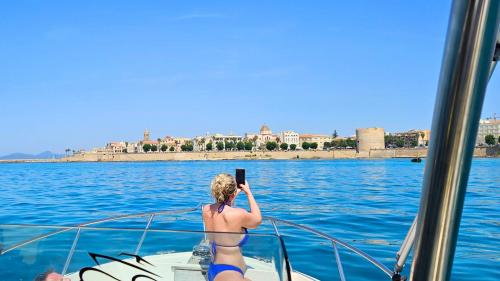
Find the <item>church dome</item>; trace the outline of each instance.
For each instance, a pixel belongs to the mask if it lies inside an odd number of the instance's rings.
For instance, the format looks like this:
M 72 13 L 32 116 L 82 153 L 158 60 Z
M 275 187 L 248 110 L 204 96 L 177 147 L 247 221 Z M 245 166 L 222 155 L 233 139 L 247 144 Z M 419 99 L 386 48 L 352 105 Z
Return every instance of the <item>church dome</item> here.
M 271 130 L 268 126 L 264 124 L 264 126 L 263 124 L 260 130 L 260 134 L 264 135 L 265 134 L 272 134 Z

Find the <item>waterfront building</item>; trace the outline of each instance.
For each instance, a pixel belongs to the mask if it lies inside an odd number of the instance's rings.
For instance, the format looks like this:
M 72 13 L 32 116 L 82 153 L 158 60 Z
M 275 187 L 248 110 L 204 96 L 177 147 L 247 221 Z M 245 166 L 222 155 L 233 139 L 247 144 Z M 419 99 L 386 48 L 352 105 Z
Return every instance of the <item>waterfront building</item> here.
M 476 145 L 486 145 L 485 138 L 488 135 L 493 135 L 495 138 L 497 144 L 499 139 L 500 133 L 500 120 L 497 120 L 496 117 L 492 117 L 494 118 L 481 119 L 479 123 L 479 126 L 476 141 Z
M 157 147 L 157 151 L 159 151 L 160 147 L 159 146 L 160 142 L 159 141 L 151 140 L 150 138 L 150 134 L 149 130 L 145 130 L 143 136 L 143 140 L 139 141 L 134 148 L 134 152 L 142 153 L 144 152 L 143 147 L 146 144 L 148 144 L 152 146 L 156 146 Z
M 259 141 L 263 144 L 265 145 L 268 142 L 272 142 L 272 141 L 276 142 L 280 142 L 279 138 L 277 135 L 273 134 L 270 128 L 265 124 L 261 126 L 259 137 Z
M 211 140 L 213 143 L 220 142 L 227 142 L 225 141 L 235 142 L 242 141 L 244 137 L 240 136 L 231 134 L 227 135 L 219 134 L 215 134 L 211 136 Z
M 245 139 L 241 136 L 232 134 L 226 135 L 218 133 L 216 134 L 210 135 L 208 134 L 204 136 L 198 136 L 192 139 L 194 151 L 205 151 L 206 149 L 206 144 L 210 143 L 211 142 L 213 146 L 212 147 L 212 151 L 217 150 L 216 145 L 216 143 L 220 142 L 224 144 L 225 146 L 226 142 L 236 143 L 244 140 Z
M 258 148 L 260 146 L 259 135 L 259 134 L 250 133 L 246 133 L 244 139 L 244 140 L 252 143 L 253 144 L 253 148 L 254 150 Z
M 189 143 L 193 141 L 192 140 L 191 138 L 183 137 L 173 137 L 173 140 L 175 144 L 175 151 L 182 151 L 181 148 L 181 146 Z
M 210 142 L 210 139 L 208 135 L 206 136 L 196 136 L 196 137 L 192 139 L 193 145 L 193 151 L 205 151 L 206 149 L 206 144 Z
M 430 137 L 431 131 L 428 129 L 424 130 L 419 130 L 419 134 L 418 143 L 419 146 L 428 146 L 430 139 Z
M 357 144 L 356 148 L 358 152 L 363 151 L 361 152 L 369 151 L 372 149 L 385 149 L 384 135 L 385 137 L 384 128 L 356 128 L 356 138 Z
M 141 148 L 142 150 L 142 145 L 146 144 L 155 145 L 158 147 L 158 152 L 162 152 L 160 148 L 164 145 L 168 146 L 169 152 L 171 147 L 174 147 L 174 151 L 181 151 L 181 146 L 187 143 L 193 141 L 189 138 L 167 136 L 162 139 L 158 139 L 158 141 L 151 141 L 153 140 L 146 141 L 142 141 L 141 144 Z
M 264 149 L 265 144 L 268 142 L 279 142 L 281 141 L 279 136 L 272 133 L 271 129 L 265 124 L 263 124 L 260 129 L 259 134 L 248 133 L 245 135 L 245 139 L 254 143 L 254 147 L 257 149 Z
M 314 134 L 300 134 L 299 137 L 299 144 L 298 148 L 301 149 L 303 143 L 306 142 L 311 143 L 315 143 L 319 144 L 317 149 L 323 149 L 325 141 L 326 142 L 331 142 L 332 140 L 332 136 L 328 135 Z
M 159 145 L 160 142 L 156 140 L 145 140 L 141 141 L 142 146 L 143 145 L 146 144 L 155 145 Z
M 127 153 L 137 153 L 138 151 L 138 147 L 137 143 L 127 143 L 126 149 Z
M 177 145 L 175 141 L 175 138 L 174 138 L 170 136 L 168 136 L 164 137 L 161 141 L 161 145 L 167 145 L 169 147 L 173 146 L 175 147 Z
M 95 147 L 97 148 L 92 148 L 90 152 L 91 153 L 97 154 L 109 152 L 106 148 L 107 147 Z
M 127 151 L 127 144 L 124 142 L 109 142 L 111 143 L 107 143 L 106 146 L 105 150 L 108 152 L 117 153 L 122 153 Z
M 398 143 L 402 145 L 399 145 L 405 147 L 427 146 L 429 142 L 430 138 L 430 130 L 419 130 L 413 129 L 408 131 L 389 134 L 394 140 L 398 140 Z
M 143 147 L 146 144 L 148 144 L 152 146 L 156 146 L 157 147 L 157 151 L 159 151 L 160 147 L 160 142 L 151 140 L 142 140 L 137 147 L 137 152 L 144 152 Z
M 226 149 L 225 145 L 227 141 L 228 142 L 236 144 L 237 142 L 244 141 L 244 137 L 243 137 L 239 135 L 235 135 L 231 133 L 227 135 L 226 135 L 218 133 L 211 135 L 207 135 L 204 139 L 204 144 L 211 142 L 212 142 L 213 146 L 213 150 L 218 150 L 216 149 L 216 145 L 219 141 L 220 142 L 224 144 L 224 149 Z
M 289 130 L 290 131 L 283 131 L 279 134 L 279 138 L 282 143 L 286 143 L 289 145 L 294 144 L 298 147 L 300 143 L 299 134 L 293 131 Z

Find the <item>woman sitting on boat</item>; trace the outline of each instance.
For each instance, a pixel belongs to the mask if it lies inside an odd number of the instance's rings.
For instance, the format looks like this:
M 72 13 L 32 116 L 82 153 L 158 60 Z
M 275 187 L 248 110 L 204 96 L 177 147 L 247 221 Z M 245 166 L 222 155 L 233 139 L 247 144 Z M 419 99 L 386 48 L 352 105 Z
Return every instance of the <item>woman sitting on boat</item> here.
M 247 242 L 248 238 L 247 229 L 257 228 L 261 223 L 262 219 L 259 207 L 252 194 L 248 182 L 237 187 L 236 181 L 234 177 L 228 174 L 220 174 L 215 177 L 211 184 L 211 192 L 217 203 L 209 205 L 203 207 L 203 219 L 205 226 L 207 232 L 218 232 L 209 234 L 211 243 L 213 259 L 208 270 L 208 281 L 243 280 L 249 280 L 244 278 L 244 274 L 246 267 L 241 251 L 241 247 Z M 250 209 L 248 213 L 245 209 L 232 207 L 234 201 L 240 192 L 244 192 L 247 196 Z M 240 233 L 244 235 L 235 234 L 233 233 Z

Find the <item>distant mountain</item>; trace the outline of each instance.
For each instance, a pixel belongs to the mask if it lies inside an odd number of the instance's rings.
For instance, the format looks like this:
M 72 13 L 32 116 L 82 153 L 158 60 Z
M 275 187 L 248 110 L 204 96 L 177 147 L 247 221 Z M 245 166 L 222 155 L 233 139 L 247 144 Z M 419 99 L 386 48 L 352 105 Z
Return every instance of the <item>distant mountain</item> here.
M 64 154 L 59 154 L 53 153 L 49 151 L 46 151 L 38 154 L 13 153 L 4 156 L 0 156 L 0 160 L 15 160 L 34 159 L 46 159 L 59 158 L 64 157 Z

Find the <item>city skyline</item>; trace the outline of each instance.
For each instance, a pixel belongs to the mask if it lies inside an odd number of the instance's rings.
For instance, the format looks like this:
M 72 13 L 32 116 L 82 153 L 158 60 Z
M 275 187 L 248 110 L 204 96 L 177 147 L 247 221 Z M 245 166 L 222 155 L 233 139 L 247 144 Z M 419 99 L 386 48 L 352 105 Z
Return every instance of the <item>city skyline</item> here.
M 275 130 L 266 123 L 265 123 L 253 130 L 247 130 L 242 133 L 226 132 L 216 131 L 218 132 L 206 132 L 202 134 L 188 135 L 190 136 L 164 133 L 153 133 L 148 129 L 143 130 L 141 133 L 130 139 L 109 139 L 103 143 L 93 146 L 87 145 L 84 147 L 70 147 L 68 146 L 60 151 L 43 150 L 38 152 L 17 151 L 8 153 L 6 154 L 17 153 L 34 153 L 47 152 L 62 153 L 66 150 L 75 152 L 78 151 L 91 151 L 97 149 L 104 149 L 109 143 L 118 143 L 122 142 L 127 143 L 141 143 L 145 138 L 145 134 L 148 133 L 148 140 L 155 141 L 161 139 L 162 141 L 169 138 L 175 138 L 188 139 L 192 141 L 200 137 L 214 136 L 237 137 L 245 138 L 249 135 L 259 134 L 263 126 L 267 126 L 272 134 L 280 137 L 281 134 L 285 132 L 291 132 L 296 133 L 301 137 L 309 135 L 326 136 L 330 137 L 336 133 L 339 139 L 356 139 L 356 130 L 360 128 L 355 128 L 351 134 L 341 134 L 334 128 L 331 133 L 313 132 L 310 131 L 300 132 L 292 128 Z M 428 131 L 428 129 L 416 128 L 411 128 L 401 131 L 385 131 L 386 134 L 390 134 L 414 131 Z M 371 128 L 379 128 L 384 129 L 383 127 L 368 127 Z
M 223 151 L 270 151 L 279 150 L 283 151 L 308 150 L 356 149 L 356 153 L 369 151 L 373 149 L 377 150 L 389 148 L 401 148 L 418 147 L 422 148 L 427 146 L 431 134 L 430 130 L 411 130 L 403 132 L 385 132 L 384 128 L 357 128 L 354 136 L 339 136 L 335 129 L 332 135 L 300 133 L 290 130 L 275 132 L 267 125 L 263 123 L 258 132 L 247 132 L 243 135 L 227 134 L 216 133 L 197 136 L 193 138 L 188 138 L 176 136 L 167 136 L 160 138 L 153 138 L 149 130 L 144 130 L 142 140 L 132 141 L 124 140 L 107 142 L 104 147 L 95 147 L 90 150 L 77 150 L 65 149 L 66 153 L 75 153 L 80 157 L 101 157 L 98 155 L 120 154 L 186 152 Z
M 0 155 L 16 152 L 36 153 L 47 150 L 61 153 L 65 148 L 86 149 L 102 145 L 111 140 L 134 140 L 146 127 L 152 132 L 191 137 L 209 132 L 219 132 L 241 134 L 265 122 L 277 131 L 291 129 L 297 132 L 331 134 L 335 128 L 340 135 L 351 135 L 358 127 L 382 127 L 391 132 L 430 128 L 451 1 L 437 1 L 429 3 L 395 2 L 334 3 L 326 1 L 312 5 L 282 2 L 240 3 L 225 2 L 213 3 L 105 3 L 86 1 L 77 3 L 32 3 L 25 5 L 20 2 L 3 3 L 4 18 L 0 23 L 0 58 L 4 67 L 0 70 L 0 94 L 3 106 L 0 112 Z M 483 118 L 500 112 L 500 75 L 493 73 L 483 108 Z

